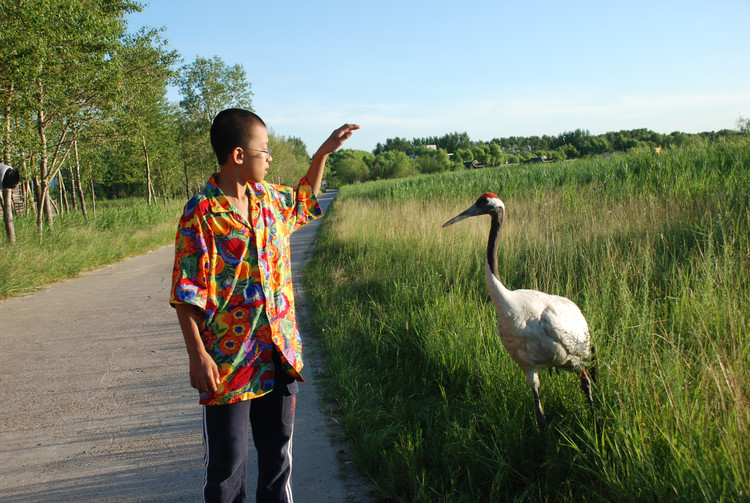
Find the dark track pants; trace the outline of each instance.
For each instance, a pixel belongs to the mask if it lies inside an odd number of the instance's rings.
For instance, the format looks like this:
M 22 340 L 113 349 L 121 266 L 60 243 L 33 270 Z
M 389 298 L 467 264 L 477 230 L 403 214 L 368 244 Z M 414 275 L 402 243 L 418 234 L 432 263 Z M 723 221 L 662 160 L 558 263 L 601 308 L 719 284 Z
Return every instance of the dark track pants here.
M 291 503 L 292 440 L 297 384 L 292 377 L 281 371 L 277 362 L 277 379 L 273 391 L 259 398 L 227 405 L 204 406 L 204 439 L 206 468 L 204 490 L 205 502 L 244 502 L 247 490 L 248 429 L 252 427 L 254 444 L 257 451 L 259 469 L 256 499 L 257 503 L 276 502 Z

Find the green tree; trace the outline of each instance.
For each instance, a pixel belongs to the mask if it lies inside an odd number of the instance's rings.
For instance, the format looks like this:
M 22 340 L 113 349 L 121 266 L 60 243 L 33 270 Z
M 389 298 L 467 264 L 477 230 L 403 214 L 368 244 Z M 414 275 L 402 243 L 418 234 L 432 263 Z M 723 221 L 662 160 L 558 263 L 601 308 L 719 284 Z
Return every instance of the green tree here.
M 417 172 L 428 174 L 448 171 L 452 166 L 446 151 L 443 149 L 433 149 L 425 147 L 419 147 L 415 153 L 415 157 L 411 160 Z
M 603 136 L 591 138 L 589 150 L 586 154 L 593 155 L 600 155 L 607 152 L 611 152 L 613 149 L 607 139 Z
M 269 180 L 274 183 L 295 186 L 298 182 L 306 173 L 309 167 L 310 160 L 306 152 L 306 148 L 303 142 L 298 138 L 286 138 L 269 131 L 269 146 L 272 150 L 272 161 L 269 170 Z
M 291 144 L 293 151 L 299 162 L 309 167 L 311 160 L 307 150 L 307 147 L 301 138 L 297 137 L 290 137 L 286 140 Z
M 569 144 L 564 144 L 556 149 L 556 151 L 559 151 L 565 159 L 574 159 L 580 157 L 580 153 L 578 151 L 573 145 Z
M 489 145 L 483 144 L 476 144 L 471 148 L 473 155 L 474 159 L 480 164 L 487 165 L 491 164 L 491 158 L 490 149 Z
M 341 185 L 353 183 L 366 180 L 369 175 L 369 168 L 365 160 L 367 152 L 349 149 L 343 149 L 332 153 L 329 157 L 329 176 L 335 184 Z
M 454 162 L 458 164 L 462 164 L 466 162 L 470 162 L 474 160 L 474 154 L 470 147 L 469 148 L 461 149 L 457 150 L 454 154 Z
M 239 64 L 228 66 L 218 55 L 208 59 L 198 56 L 194 62 L 182 67 L 176 81 L 182 98 L 180 105 L 191 119 L 200 122 L 209 127 L 215 117 L 221 110 L 232 107 L 243 108 L 252 111 L 252 98 L 251 86 L 247 81 L 245 69 Z
M 373 152 L 376 155 L 383 152 L 391 150 L 396 150 L 401 151 L 409 155 L 413 154 L 414 147 L 410 141 L 404 138 L 395 137 L 397 138 L 387 139 L 385 144 L 378 143 L 375 148 Z
M 490 162 L 491 165 L 496 166 L 503 164 L 506 160 L 505 155 L 502 150 L 499 144 L 493 142 L 489 144 L 489 148 Z
M 174 76 L 172 67 L 178 58 L 178 54 L 167 47 L 157 30 L 141 30 L 138 34 L 126 38 L 119 56 L 123 70 L 123 83 L 118 105 L 117 132 L 124 140 L 138 144 L 138 151 L 142 153 L 143 179 L 147 202 L 151 204 L 155 195 L 154 185 L 157 171 L 162 193 L 166 197 L 167 165 L 173 168 L 173 163 L 152 165 L 153 160 L 157 158 L 165 159 L 165 153 L 158 151 L 163 147 L 174 148 L 171 136 L 165 131 L 164 124 L 169 121 L 169 108 L 165 100 L 167 85 Z
M 188 192 L 194 187 L 200 187 L 205 177 L 215 171 L 217 163 L 209 144 L 206 140 L 209 136 L 210 127 L 214 118 L 221 110 L 234 107 L 252 110 L 252 99 L 251 84 L 247 81 L 245 71 L 241 64 L 227 65 L 218 55 L 209 59 L 198 56 L 194 62 L 182 67 L 176 80 L 182 99 L 179 103 L 184 113 L 180 126 L 183 151 L 185 155 L 184 163 L 185 182 Z
M 465 132 L 462 133 L 454 132 L 441 136 L 443 137 L 435 137 L 417 138 L 413 139 L 412 144 L 414 147 L 434 145 L 445 150 L 449 153 L 455 153 L 457 150 L 470 148 L 472 145 L 469 135 Z
M 38 156 L 40 195 L 37 218 L 40 236 L 44 219 L 53 230 L 52 207 L 49 191 L 50 182 L 57 174 L 70 152 L 73 141 L 85 124 L 102 116 L 121 82 L 117 57 L 125 30 L 125 15 L 140 9 L 140 4 L 125 0 L 90 0 L 71 2 L 63 0 L 17 0 L 2 2 L 4 30 L 13 39 L 15 56 L 22 58 L 22 63 L 12 68 L 17 70 L 11 78 L 12 88 L 18 91 L 18 100 L 12 100 L 20 109 L 33 113 L 38 140 L 33 148 Z M 0 44 L 0 50 L 6 52 L 7 46 L 5 41 Z
M 373 165 L 370 174 L 371 179 L 375 180 L 380 179 L 402 178 L 414 174 L 414 170 L 411 164 L 410 159 L 404 152 L 392 150 L 383 152 L 374 157 Z

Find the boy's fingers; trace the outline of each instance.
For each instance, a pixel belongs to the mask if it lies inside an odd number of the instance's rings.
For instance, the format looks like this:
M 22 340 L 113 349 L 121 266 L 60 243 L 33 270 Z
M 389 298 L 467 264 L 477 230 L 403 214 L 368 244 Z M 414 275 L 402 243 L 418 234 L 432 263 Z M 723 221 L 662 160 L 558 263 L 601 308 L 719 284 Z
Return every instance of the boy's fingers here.
M 337 137 L 338 140 L 342 142 L 348 139 L 352 136 L 354 130 L 360 129 L 360 126 L 355 124 L 344 124 L 343 126 L 336 130 L 332 136 Z
M 210 369 L 208 379 L 208 388 L 211 392 L 215 391 L 220 383 L 220 375 L 218 371 L 218 367 L 214 364 Z

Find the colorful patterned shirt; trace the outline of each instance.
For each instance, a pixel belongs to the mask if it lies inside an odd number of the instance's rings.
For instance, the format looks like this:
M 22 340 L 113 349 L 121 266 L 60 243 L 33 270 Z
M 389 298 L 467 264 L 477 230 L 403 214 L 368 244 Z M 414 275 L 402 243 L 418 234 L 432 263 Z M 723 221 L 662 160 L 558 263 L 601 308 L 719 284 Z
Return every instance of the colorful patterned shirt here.
M 287 373 L 301 381 L 302 345 L 296 321 L 293 294 L 289 241 L 290 233 L 323 214 L 307 179 L 303 178 L 296 189 L 267 183 L 247 184 L 250 203 L 250 223 L 227 200 L 212 176 L 204 190 L 192 198 L 185 206 L 176 238 L 171 304 L 192 304 L 199 308 L 198 326 L 205 348 L 217 364 L 221 378 L 217 391 L 201 394 L 200 403 L 205 405 L 226 404 L 255 398 L 271 391 L 274 384 L 273 349 L 277 349 Z

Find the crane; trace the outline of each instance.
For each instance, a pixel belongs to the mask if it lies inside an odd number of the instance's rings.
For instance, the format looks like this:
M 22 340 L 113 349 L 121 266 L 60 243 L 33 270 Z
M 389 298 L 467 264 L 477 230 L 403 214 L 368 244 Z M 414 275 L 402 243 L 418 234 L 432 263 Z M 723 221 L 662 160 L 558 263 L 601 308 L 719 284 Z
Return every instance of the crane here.
M 443 228 L 472 216 L 488 215 L 492 218 L 487 248 L 485 274 L 487 287 L 498 317 L 498 332 L 502 343 L 508 353 L 521 368 L 531 389 L 535 404 L 536 419 L 544 449 L 547 444 L 547 425 L 539 395 L 539 371 L 553 368 L 579 373 L 581 388 L 592 411 L 594 407 L 590 378 L 585 369 L 594 358 L 588 325 L 579 307 L 567 298 L 529 289 L 508 290 L 499 279 L 497 254 L 500 232 L 505 216 L 505 205 L 494 193 L 485 193 L 476 200 L 475 204 L 444 224 Z

